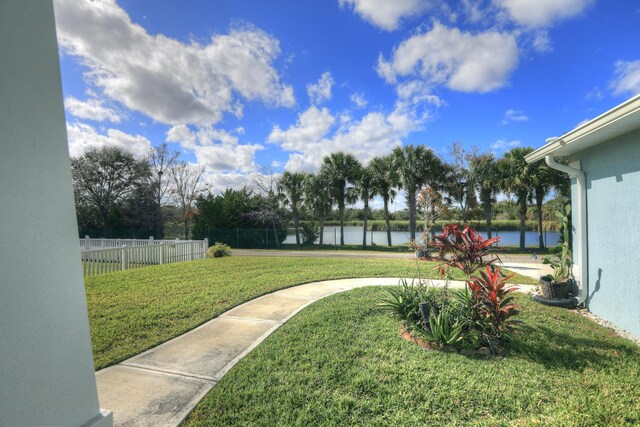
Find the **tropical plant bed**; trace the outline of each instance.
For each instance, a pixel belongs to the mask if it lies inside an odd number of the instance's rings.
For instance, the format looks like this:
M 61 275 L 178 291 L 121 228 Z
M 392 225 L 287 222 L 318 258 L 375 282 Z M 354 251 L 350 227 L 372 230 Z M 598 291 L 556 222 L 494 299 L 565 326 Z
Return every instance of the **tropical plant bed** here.
M 503 354 L 511 335 L 522 322 L 513 318 L 519 314 L 519 306 L 514 303 L 512 292 L 518 289 L 507 284 L 510 277 L 505 275 L 493 264 L 498 258 L 491 258 L 491 248 L 500 238 L 485 239 L 468 225 L 463 229 L 454 224 L 445 226 L 442 234 L 434 236 L 434 246 L 443 258 L 437 268 L 442 278 L 449 277 L 454 271 L 465 276 L 465 289 L 436 288 L 421 280 L 409 282 L 403 280 L 400 287 L 387 289 L 387 295 L 379 303 L 404 323 L 405 330 L 411 334 L 409 339 L 426 348 L 441 348 L 452 352 L 460 349 L 469 355 L 490 353 L 496 355 Z
M 483 347 L 476 349 L 458 349 L 457 347 L 450 345 L 443 345 L 437 342 L 426 341 L 416 336 L 412 332 L 411 327 L 405 324 L 400 327 L 400 336 L 407 341 L 417 345 L 426 350 L 437 351 L 441 351 L 449 353 L 460 353 L 467 356 L 482 357 L 487 357 L 491 356 L 491 350 L 487 347 Z M 503 353 L 505 349 L 501 349 L 499 353 Z

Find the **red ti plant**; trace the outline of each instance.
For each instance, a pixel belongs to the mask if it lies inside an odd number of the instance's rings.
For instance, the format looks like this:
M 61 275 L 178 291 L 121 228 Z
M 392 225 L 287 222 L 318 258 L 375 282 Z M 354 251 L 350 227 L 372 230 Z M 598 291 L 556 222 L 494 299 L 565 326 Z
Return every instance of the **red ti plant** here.
M 445 276 L 449 268 L 456 267 L 465 273 L 470 278 L 477 270 L 498 260 L 498 257 L 485 260 L 488 257 L 493 245 L 499 241 L 499 237 L 489 239 L 485 239 L 478 233 L 467 225 L 462 229 L 456 224 L 449 224 L 444 227 L 442 233 L 434 237 L 436 241 L 435 245 L 440 251 L 441 256 L 445 261 L 437 267 L 441 276 Z
M 502 339 L 507 334 L 514 332 L 517 325 L 523 323 L 511 317 L 519 313 L 519 306 L 513 303 L 513 296 L 508 295 L 518 289 L 515 287 L 506 285 L 507 280 L 511 278 L 513 274 L 503 278 L 498 268 L 487 265 L 485 271 L 479 270 L 480 277 L 470 277 L 467 284 L 472 293 L 474 302 L 474 312 L 483 328 L 485 337 L 490 343 L 495 339 Z

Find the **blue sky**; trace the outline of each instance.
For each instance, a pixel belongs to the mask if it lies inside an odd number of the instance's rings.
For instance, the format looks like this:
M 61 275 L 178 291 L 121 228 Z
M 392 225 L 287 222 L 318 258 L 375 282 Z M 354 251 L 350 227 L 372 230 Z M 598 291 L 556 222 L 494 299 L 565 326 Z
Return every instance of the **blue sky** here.
M 216 191 L 251 183 L 263 164 L 277 172 L 292 170 L 316 171 L 324 155 L 340 150 L 355 154 L 363 163 L 401 144 L 425 144 L 445 159 L 453 141 L 499 155 L 514 146 L 540 147 L 546 138 L 566 132 L 640 92 L 640 4 L 632 0 L 466 0 L 450 2 L 439 0 L 206 1 L 110 0 L 54 0 L 55 5 L 64 96 L 71 155 L 80 155 L 89 147 L 120 146 L 141 157 L 151 147 L 166 142 L 186 160 L 206 168 L 207 179 Z

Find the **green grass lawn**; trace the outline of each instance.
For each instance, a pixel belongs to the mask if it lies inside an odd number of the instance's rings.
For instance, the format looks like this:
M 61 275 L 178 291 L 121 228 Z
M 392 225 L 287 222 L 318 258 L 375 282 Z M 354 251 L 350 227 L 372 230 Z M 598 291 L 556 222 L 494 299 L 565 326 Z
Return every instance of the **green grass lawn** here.
M 300 284 L 327 279 L 362 277 L 412 277 L 417 274 L 416 263 L 408 259 L 363 259 L 263 257 L 228 257 L 147 267 L 85 278 L 95 368 L 99 369 L 116 363 L 179 335 L 217 316 L 233 307 L 266 293 Z M 436 276 L 432 269 L 435 264 L 420 262 L 422 274 Z M 520 283 L 534 283 L 531 279 L 522 276 L 513 278 Z
M 521 318 L 526 324 L 514 338 L 506 358 L 477 359 L 455 354 L 427 351 L 399 338 L 399 322 L 375 305 L 382 295 L 381 288 L 364 288 L 326 298 L 313 304 L 290 320 L 236 365 L 210 392 L 185 422 L 185 426 L 256 426 L 261 425 L 322 426 L 353 425 L 394 426 L 455 425 L 493 426 L 505 425 L 518 426 L 609 426 L 638 425 L 640 421 L 640 349 L 629 341 L 571 311 L 535 304 L 527 295 L 518 295 L 517 300 L 522 306 Z

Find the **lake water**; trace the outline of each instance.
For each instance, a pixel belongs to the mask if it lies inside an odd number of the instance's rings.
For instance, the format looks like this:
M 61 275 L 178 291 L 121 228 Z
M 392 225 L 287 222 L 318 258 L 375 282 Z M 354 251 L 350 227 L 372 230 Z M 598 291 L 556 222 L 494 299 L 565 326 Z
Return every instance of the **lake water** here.
M 519 246 L 519 231 L 500 231 L 495 233 L 491 237 L 500 237 L 499 246 Z M 354 244 L 362 244 L 362 227 L 345 226 L 345 244 L 349 245 Z M 325 226 L 324 231 L 324 245 L 340 245 L 340 230 L 339 226 Z M 367 244 L 386 245 L 387 241 L 386 231 L 367 231 Z M 402 245 L 409 241 L 410 232 L 406 231 L 391 231 L 392 244 L 395 246 Z M 560 232 L 545 232 L 545 246 L 550 247 L 556 246 L 560 238 Z M 525 240 L 526 246 L 538 246 L 538 233 L 534 231 L 527 231 L 525 235 Z M 293 230 L 289 230 L 289 233 L 284 243 L 289 244 L 296 244 L 295 233 Z M 480 232 L 481 235 L 486 238 L 486 233 Z M 315 243 L 320 243 L 318 239 Z

